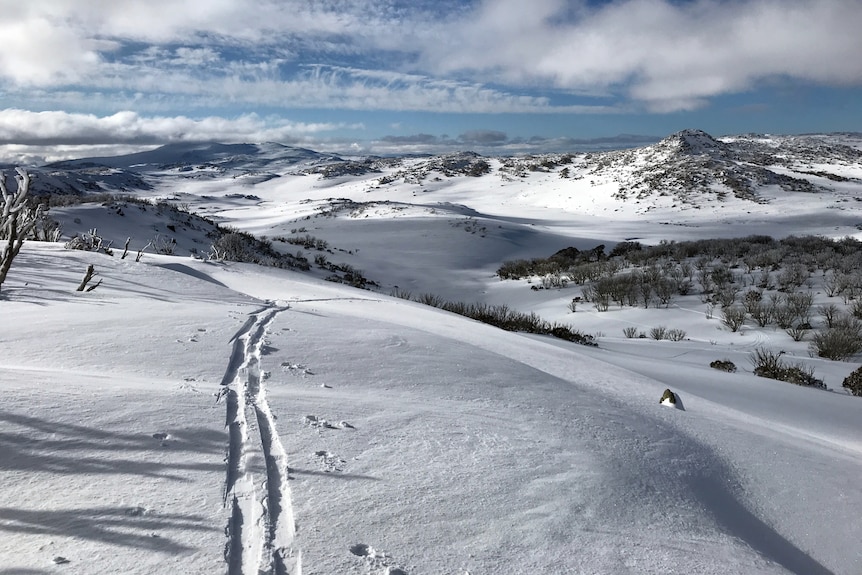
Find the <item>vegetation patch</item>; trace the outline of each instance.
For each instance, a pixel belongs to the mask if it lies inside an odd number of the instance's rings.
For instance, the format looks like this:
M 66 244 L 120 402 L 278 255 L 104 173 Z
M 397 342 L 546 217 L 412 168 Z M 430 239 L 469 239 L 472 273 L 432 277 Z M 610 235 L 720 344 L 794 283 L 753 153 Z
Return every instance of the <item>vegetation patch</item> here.
M 793 384 L 821 389 L 828 389 L 823 381 L 815 377 L 812 369 L 800 363 L 787 365 L 782 358 L 783 352 L 777 352 L 758 347 L 750 356 L 750 360 L 754 367 L 754 375 L 787 382 Z
M 728 360 L 714 360 L 709 364 L 711 368 L 730 373 L 733 373 L 737 371 L 737 367 L 732 361 Z

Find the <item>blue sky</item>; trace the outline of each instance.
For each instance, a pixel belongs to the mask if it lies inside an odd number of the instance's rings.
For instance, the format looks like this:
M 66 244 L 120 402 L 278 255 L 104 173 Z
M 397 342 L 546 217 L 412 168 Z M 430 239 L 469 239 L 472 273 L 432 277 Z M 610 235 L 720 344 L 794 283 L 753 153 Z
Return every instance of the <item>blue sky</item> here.
M 227 142 L 275 141 L 341 153 L 439 152 L 462 148 L 499 154 L 563 150 L 641 140 L 623 135 L 660 137 L 685 128 L 700 128 L 716 135 L 750 132 L 785 133 L 862 131 L 862 3 L 857 0 L 623 0 L 596 2 L 573 0 L 219 0 L 31 0 L 0 0 L 0 161 L 35 162 L 73 156 L 125 152 L 170 142 L 208 140 Z

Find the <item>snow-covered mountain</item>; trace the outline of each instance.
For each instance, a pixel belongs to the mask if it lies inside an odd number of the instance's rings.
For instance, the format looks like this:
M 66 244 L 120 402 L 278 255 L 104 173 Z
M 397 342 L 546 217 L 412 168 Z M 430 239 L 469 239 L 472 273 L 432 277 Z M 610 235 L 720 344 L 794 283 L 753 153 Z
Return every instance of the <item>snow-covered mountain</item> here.
M 150 190 L 163 179 L 172 177 L 191 178 L 244 178 L 246 182 L 261 182 L 279 175 L 284 170 L 343 161 L 337 156 L 275 143 L 248 144 L 192 143 L 179 143 L 165 145 L 150 151 L 111 157 L 93 157 L 70 160 L 28 168 L 34 178 L 33 191 L 44 193 L 79 194 L 98 192 L 130 192 Z
M 425 158 L 345 158 L 278 144 L 171 144 L 149 151 L 124 156 L 78 159 L 33 168 L 36 191 L 82 194 L 95 191 L 146 191 L 170 178 L 241 178 L 244 183 L 255 184 L 286 174 L 319 174 L 329 179 L 345 177 L 364 178 L 378 177 L 383 184 L 402 182 L 420 184 L 434 178 L 495 177 L 526 178 L 528 173 L 551 172 L 576 181 L 587 180 L 591 187 L 601 187 L 622 204 L 634 198 L 653 205 L 658 198 L 672 198 L 682 206 L 702 206 L 706 202 L 734 197 L 753 202 L 768 202 L 768 189 L 776 188 L 786 192 L 818 193 L 833 189 L 833 182 L 862 182 L 861 136 L 850 134 L 795 136 L 746 135 L 715 138 L 701 130 L 684 130 L 646 147 L 614 151 L 507 158 L 484 158 L 470 152 Z

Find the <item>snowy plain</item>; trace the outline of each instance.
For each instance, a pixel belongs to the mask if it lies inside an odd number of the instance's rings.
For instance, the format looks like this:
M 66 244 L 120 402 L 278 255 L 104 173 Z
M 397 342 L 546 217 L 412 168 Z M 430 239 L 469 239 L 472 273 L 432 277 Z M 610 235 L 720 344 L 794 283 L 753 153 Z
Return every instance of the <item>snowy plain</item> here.
M 179 240 L 176 256 L 145 253 L 140 260 L 64 249 L 62 243 L 27 243 L 0 292 L 3 406 L 0 410 L 0 574 L 188 573 L 423 574 L 647 573 L 856 574 L 862 572 L 862 488 L 862 401 L 843 392 L 840 381 L 860 364 L 809 358 L 805 342 L 794 342 L 780 330 L 750 326 L 735 334 L 708 316 L 696 296 L 681 298 L 668 309 L 625 308 L 599 313 L 584 303 L 573 313 L 565 306 L 580 290 L 532 290 L 527 282 L 501 281 L 493 272 L 506 259 L 547 256 L 568 244 L 584 249 L 628 239 L 657 241 L 763 234 L 857 235 L 861 212 L 845 198 L 860 193 L 858 184 L 838 186 L 832 194 L 787 197 L 776 190 L 771 203 L 714 202 L 695 209 L 612 201 L 603 185 L 564 181 L 555 173 L 537 173 L 517 181 L 464 178 L 379 186 L 379 175 L 334 179 L 288 174 L 249 186 L 228 178 L 168 179 L 148 195 L 173 199 L 224 224 L 273 237 L 301 228 L 332 245 L 330 259 L 349 262 L 382 285 L 372 292 L 324 281 L 320 275 L 189 257 L 193 234 Z M 541 336 L 511 333 L 388 294 L 395 289 L 512 306 L 599 336 L 597 349 Z M 95 227 L 120 246 L 127 235 L 139 241 L 167 231 L 145 211 L 85 205 L 53 210 L 68 236 Z M 781 350 L 812 367 L 832 391 L 805 388 L 753 376 L 746 357 L 759 345 Z M 689 336 L 679 342 L 624 338 L 621 329 L 627 325 L 683 327 Z M 88 263 L 104 282 L 92 292 L 74 292 Z M 350 198 L 357 205 L 323 218 L 317 206 L 331 206 L 330 198 Z M 709 361 L 728 358 L 741 368 L 733 375 L 709 368 Z M 659 405 L 665 387 L 678 392 L 683 410 Z

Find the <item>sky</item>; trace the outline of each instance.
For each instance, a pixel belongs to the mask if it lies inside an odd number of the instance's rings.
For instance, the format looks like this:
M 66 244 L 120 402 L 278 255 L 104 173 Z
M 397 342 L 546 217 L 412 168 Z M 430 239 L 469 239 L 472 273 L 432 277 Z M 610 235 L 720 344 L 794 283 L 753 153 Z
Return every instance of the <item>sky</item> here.
M 32 0 L 0 0 L 0 161 L 34 163 L 87 155 L 129 152 L 177 141 L 276 142 L 338 153 L 375 154 L 424 153 L 467 149 L 500 154 L 571 150 L 638 143 L 692 127 L 717 135 L 760 132 L 781 134 L 862 130 L 862 3 L 857 0 L 531 0 L 211 0 L 203 10 L 198 0 Z

